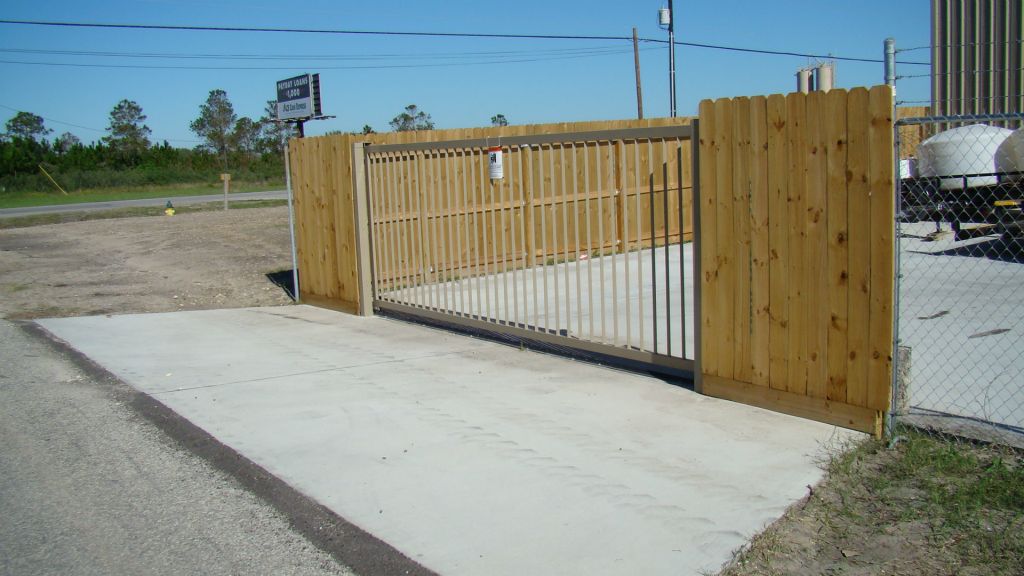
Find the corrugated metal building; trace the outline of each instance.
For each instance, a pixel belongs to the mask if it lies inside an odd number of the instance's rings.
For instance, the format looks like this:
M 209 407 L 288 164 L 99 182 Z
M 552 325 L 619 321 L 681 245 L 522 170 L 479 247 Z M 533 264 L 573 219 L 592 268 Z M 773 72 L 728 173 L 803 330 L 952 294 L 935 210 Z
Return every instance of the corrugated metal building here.
M 932 0 L 932 101 L 934 114 L 946 115 L 1024 112 L 1024 76 L 1022 72 L 1022 37 L 1024 33 L 1024 9 L 1022 0 Z

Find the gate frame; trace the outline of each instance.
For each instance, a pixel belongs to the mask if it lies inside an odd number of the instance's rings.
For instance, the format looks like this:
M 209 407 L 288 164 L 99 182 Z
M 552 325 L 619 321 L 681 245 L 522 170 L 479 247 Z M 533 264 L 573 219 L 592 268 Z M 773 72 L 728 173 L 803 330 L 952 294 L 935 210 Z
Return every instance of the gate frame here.
M 373 316 L 378 310 L 419 317 L 432 322 L 481 332 L 510 336 L 520 341 L 541 343 L 569 353 L 594 354 L 640 364 L 644 369 L 691 378 L 695 392 L 702 393 L 701 362 L 701 316 L 699 120 L 694 118 L 689 125 L 683 125 L 556 133 L 503 137 L 498 140 L 502 144 L 512 146 L 640 139 L 674 138 L 687 139 L 691 142 L 691 223 L 693 251 L 693 336 L 694 359 L 688 359 L 580 339 L 573 339 L 555 334 L 512 326 L 509 322 L 477 319 L 414 306 L 378 300 L 375 290 L 372 242 L 372 209 L 366 165 L 368 153 L 421 151 L 439 148 L 473 148 L 491 145 L 493 138 L 484 138 L 375 145 L 368 142 L 352 143 L 352 185 L 355 208 L 352 213 L 355 220 L 359 293 L 358 315 Z M 683 245 L 683 220 L 680 224 L 680 246 Z M 685 306 L 676 315 L 681 319 L 685 317 Z M 684 324 L 683 356 L 686 349 Z M 678 185 L 682 202 L 682 181 Z

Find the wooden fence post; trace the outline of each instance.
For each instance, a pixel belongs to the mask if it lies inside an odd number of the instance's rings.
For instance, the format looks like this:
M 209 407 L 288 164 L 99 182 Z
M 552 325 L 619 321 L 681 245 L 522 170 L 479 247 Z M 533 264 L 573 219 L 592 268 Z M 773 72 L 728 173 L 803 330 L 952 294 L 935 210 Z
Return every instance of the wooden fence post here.
M 365 173 L 365 158 L 364 143 L 357 142 L 352 144 L 351 164 L 352 168 L 352 184 L 357 251 L 357 266 L 359 287 L 358 306 L 358 313 L 363 316 L 373 316 L 372 266 L 370 244 L 369 202 Z

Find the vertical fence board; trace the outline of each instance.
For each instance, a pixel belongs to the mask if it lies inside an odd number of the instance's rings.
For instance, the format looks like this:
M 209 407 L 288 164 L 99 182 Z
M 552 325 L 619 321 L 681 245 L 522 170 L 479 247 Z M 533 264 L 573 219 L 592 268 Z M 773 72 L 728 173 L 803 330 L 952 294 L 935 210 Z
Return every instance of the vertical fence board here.
M 732 201 L 733 179 L 733 100 L 721 99 L 715 102 L 716 123 L 715 127 L 718 200 L 714 208 L 717 220 L 717 233 L 715 257 L 718 264 L 718 274 L 716 307 L 712 312 L 715 323 L 718 327 L 715 344 L 719 358 L 719 375 L 725 378 L 733 378 L 735 353 L 734 312 L 736 281 L 734 218 L 733 214 L 735 207 Z
M 892 370 L 894 263 L 894 177 L 892 113 L 893 105 L 891 89 L 885 86 L 879 86 L 871 89 L 869 97 L 870 117 L 869 132 L 872 143 L 871 164 L 871 274 L 870 358 L 868 406 L 880 410 L 887 410 L 890 402 L 889 384 Z
M 807 333 L 807 394 L 816 398 L 825 398 L 827 393 L 827 343 L 829 311 L 827 265 L 827 190 L 827 158 L 824 134 L 826 121 L 824 116 L 825 92 L 812 92 L 807 97 L 806 117 L 807 155 L 805 187 L 806 211 L 804 215 L 806 226 L 804 271 L 805 289 L 804 328 Z
M 788 222 L 788 180 L 789 173 L 787 112 L 785 98 L 779 94 L 767 98 L 767 138 L 769 237 L 769 386 L 774 389 L 785 390 L 789 371 L 789 303 L 788 299 L 790 275 L 789 268 L 789 236 L 791 232 Z
M 790 226 L 789 245 L 790 272 L 791 278 L 788 283 L 789 337 L 789 371 L 786 381 L 786 390 L 802 396 L 806 393 L 807 373 L 807 343 L 805 290 L 807 286 L 806 254 L 807 236 L 807 206 L 805 194 L 806 178 L 807 144 L 806 121 L 806 96 L 802 94 L 792 94 L 787 97 L 787 133 L 789 153 L 788 220 Z
M 755 97 L 750 100 L 750 162 L 749 171 L 750 207 L 749 215 L 751 270 L 751 322 L 750 343 L 751 383 L 761 386 L 769 386 L 770 356 L 770 329 L 769 222 L 768 143 L 767 101 L 765 97 Z
M 732 119 L 733 136 L 732 147 L 732 191 L 731 195 L 732 223 L 731 267 L 734 346 L 734 369 L 733 378 L 746 382 L 751 381 L 751 344 L 750 339 L 751 323 L 750 210 L 751 192 L 749 175 L 750 155 L 750 102 L 748 98 L 734 98 L 733 102 Z
M 826 398 L 846 402 L 847 394 L 847 342 L 849 273 L 848 236 L 847 155 L 847 94 L 837 91 L 827 94 L 825 106 L 825 138 L 827 158 L 827 193 L 828 263 L 827 272 L 829 321 L 828 326 L 827 369 L 828 382 Z
M 702 237 L 700 254 L 694 255 L 702 261 L 700 266 L 702 277 L 696 280 L 702 282 L 702 300 L 700 308 L 701 315 L 698 320 L 701 324 L 702 333 L 700 354 L 702 370 L 705 375 L 720 376 L 717 336 L 714 312 L 718 307 L 719 292 L 718 285 L 719 265 L 717 259 L 717 221 L 716 206 L 718 202 L 717 161 L 719 144 L 717 140 L 718 129 L 715 104 L 711 101 L 706 99 L 700 103 L 700 117 L 699 168 L 701 180 L 700 200 L 702 204 L 700 212 Z
M 848 95 L 847 123 L 848 127 L 848 193 L 849 253 L 848 332 L 847 403 L 866 406 L 868 398 L 868 363 L 871 262 L 870 258 L 871 236 L 870 186 L 871 156 L 869 127 L 868 92 L 862 88 L 854 88 Z

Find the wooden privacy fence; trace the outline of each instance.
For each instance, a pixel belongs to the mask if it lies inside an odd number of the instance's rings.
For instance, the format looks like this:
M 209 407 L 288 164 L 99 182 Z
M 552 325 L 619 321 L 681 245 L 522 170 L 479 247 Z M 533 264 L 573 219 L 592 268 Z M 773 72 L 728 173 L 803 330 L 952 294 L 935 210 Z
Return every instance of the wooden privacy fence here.
M 373 246 L 396 245 L 395 254 L 375 254 L 374 278 L 380 289 L 432 284 L 468 276 L 598 257 L 618 252 L 676 243 L 692 238 L 691 220 L 673 217 L 679 213 L 690 215 L 692 194 L 690 141 L 676 138 L 604 139 L 604 133 L 587 132 L 573 134 L 590 139 L 501 146 L 500 139 L 494 142 L 503 153 L 503 178 L 490 180 L 487 146 L 482 143 L 438 142 L 417 150 L 386 151 L 368 154 L 366 171 L 373 207 Z M 644 215 L 628 220 L 631 213 Z
M 873 88 L 705 101 L 700 104 L 700 238 L 702 347 L 700 357 L 704 393 L 879 434 L 884 414 L 889 409 L 893 338 L 894 261 L 894 176 L 892 92 L 887 86 Z
M 525 204 L 514 206 L 490 194 L 502 191 L 487 184 L 486 148 L 394 154 L 386 158 L 376 158 L 367 176 L 380 177 L 378 168 L 392 171 L 406 189 L 373 218 L 407 240 L 419 237 L 424 224 L 467 222 L 469 226 L 498 214 L 510 225 L 517 218 L 535 227 L 536 245 L 522 246 L 522 255 L 546 260 L 566 257 L 565 230 L 575 233 L 574 204 L 601 205 L 600 218 L 591 216 L 592 249 L 599 249 L 594 230 L 599 226 L 618 226 L 611 217 L 612 197 L 616 190 L 635 199 L 638 194 L 646 209 L 650 206 L 651 191 L 631 182 L 637 170 L 649 170 L 663 152 L 637 143 L 618 144 L 627 159 L 621 167 L 607 161 L 609 142 L 563 148 L 554 144 L 531 150 L 506 149 L 506 170 L 518 170 L 521 163 L 555 162 L 558 169 L 573 162 L 579 168 L 565 174 L 574 182 L 545 182 L 547 194 L 543 199 L 536 195 Z M 689 124 L 689 117 L 642 120 L 574 123 L 360 135 L 342 134 L 289 141 L 296 217 L 296 241 L 299 264 L 301 299 L 311 303 L 346 310 L 356 310 L 362 298 L 372 297 L 361 294 L 357 268 L 358 256 L 354 213 L 352 144 L 359 142 L 382 145 L 492 138 L 496 146 L 503 137 L 640 128 Z M 399 266 L 381 271 L 387 281 L 408 281 L 425 263 L 426 242 L 405 254 Z M 492 242 L 501 242 L 502 237 L 491 238 L 489 229 L 485 238 L 482 231 L 474 252 L 460 253 L 465 271 L 492 263 Z M 444 194 L 431 194 L 431 186 L 447 186 L 455 174 L 443 172 L 447 163 L 449 170 L 466 170 L 459 175 L 477 179 L 455 203 Z M 664 233 L 661 191 L 655 190 L 656 234 Z M 685 186 L 689 187 L 689 142 L 683 158 L 668 158 L 671 163 L 683 162 Z M 450 261 L 434 267 L 453 275 Z M 554 230 L 566 217 L 570 222 L 568 228 Z M 651 231 L 645 227 L 640 234 L 649 242 Z M 678 228 L 668 231 L 678 242 Z M 504 231 L 508 242 L 512 231 Z M 409 171 L 415 160 L 416 172 Z

